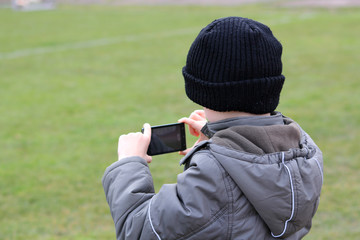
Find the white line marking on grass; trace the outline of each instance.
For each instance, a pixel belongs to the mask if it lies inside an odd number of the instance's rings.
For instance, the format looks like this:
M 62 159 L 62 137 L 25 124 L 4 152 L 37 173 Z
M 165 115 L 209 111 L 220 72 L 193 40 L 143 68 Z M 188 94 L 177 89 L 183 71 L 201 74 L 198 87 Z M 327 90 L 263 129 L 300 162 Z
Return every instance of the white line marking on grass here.
M 17 50 L 12 52 L 5 53 L 7 52 L 0 53 L 0 59 L 12 59 L 30 56 L 39 55 L 56 52 L 60 52 L 70 50 L 75 50 L 105 46 L 125 42 L 134 42 L 139 41 L 159 38 L 170 37 L 181 35 L 191 34 L 195 34 L 199 29 L 190 28 L 188 29 L 181 29 L 176 31 L 172 31 L 156 33 L 144 34 L 132 35 L 128 35 L 111 38 L 106 38 L 93 40 L 74 43 L 63 44 L 56 46 L 40 47 Z
M 287 15 L 277 18 L 276 20 L 264 21 L 263 22 L 270 27 L 276 25 L 286 24 L 293 23 L 298 21 L 302 21 L 314 18 L 316 17 L 317 13 L 311 12 L 307 13 L 305 13 L 295 17 Z
M 124 42 L 133 42 L 146 40 L 160 38 L 171 37 L 180 35 L 195 34 L 200 31 L 201 27 L 197 28 L 180 29 L 175 31 L 170 31 L 157 33 L 153 33 L 133 35 L 126 35 L 117 37 L 109 38 L 105 38 L 86 41 L 74 43 L 69 43 L 55 46 L 39 47 L 34 48 L 22 49 L 11 52 L 6 52 L 0 53 L 0 60 L 5 60 L 37 55 L 41 55 L 49 53 L 59 52 L 71 50 L 76 50 L 106 46 L 114 44 L 118 44 Z M 285 16 L 274 21 L 267 21 L 267 25 L 271 26 L 283 24 L 287 24 L 291 22 L 304 20 L 315 17 L 315 14 L 311 14 L 304 16 L 300 16 L 296 18 Z

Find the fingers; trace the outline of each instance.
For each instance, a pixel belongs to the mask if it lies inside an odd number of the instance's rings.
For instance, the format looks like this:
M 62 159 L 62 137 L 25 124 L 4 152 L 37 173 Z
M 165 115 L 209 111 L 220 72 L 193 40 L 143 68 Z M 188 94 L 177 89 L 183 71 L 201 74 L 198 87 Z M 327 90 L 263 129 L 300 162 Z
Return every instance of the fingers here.
M 192 112 L 188 118 L 192 119 L 196 121 L 206 121 L 205 113 L 204 110 L 196 110 Z M 181 120 L 180 118 L 179 122 Z M 186 118 L 181 118 L 184 119 Z
M 194 112 L 200 116 L 205 119 L 206 118 L 205 111 L 203 110 L 195 110 Z
M 193 113 L 196 113 L 205 117 L 205 111 L 201 109 L 201 111 L 199 108 L 198 110 L 194 110 Z
M 147 155 L 143 158 L 148 162 L 146 163 L 151 163 L 152 161 L 152 157 L 148 155 Z
M 206 139 L 201 139 L 201 136 L 194 144 L 191 148 L 185 149 L 187 150 L 181 151 L 178 153 L 181 155 L 185 155 L 191 151 L 198 143 Z
M 189 127 L 190 134 L 194 136 L 198 137 L 201 132 L 201 130 L 207 122 L 206 119 L 196 120 L 195 120 L 191 118 L 183 118 L 178 121 L 181 122 L 186 123 Z
M 183 118 L 177 121 L 187 124 L 189 127 L 189 131 L 191 135 L 198 137 L 200 133 L 200 131 L 202 127 L 201 126 L 199 130 L 197 124 L 198 126 L 198 122 L 192 119 L 188 118 Z
M 192 148 L 189 148 L 183 151 L 178 152 L 180 153 L 178 154 L 183 155 L 185 156 L 189 151 L 191 151 Z
M 195 125 L 196 125 L 197 121 L 194 120 L 189 118 L 182 118 L 178 120 L 180 122 L 188 124 L 186 125 L 192 125 L 190 126 Z
M 196 110 L 190 114 L 189 118 L 197 121 L 206 121 L 205 112 L 202 110 Z

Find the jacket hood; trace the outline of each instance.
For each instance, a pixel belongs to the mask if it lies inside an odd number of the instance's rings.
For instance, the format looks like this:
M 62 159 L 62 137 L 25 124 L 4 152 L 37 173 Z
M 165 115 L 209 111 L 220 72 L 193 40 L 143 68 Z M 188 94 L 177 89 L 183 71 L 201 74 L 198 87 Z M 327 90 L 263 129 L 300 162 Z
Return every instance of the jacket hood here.
M 284 118 L 284 126 L 267 126 L 269 130 L 250 131 L 250 140 L 244 133 L 245 126 L 228 128 L 215 134 L 213 138 L 207 143 L 209 150 L 232 178 L 265 222 L 271 231 L 273 237 L 284 238 L 291 235 L 307 225 L 315 213 L 318 205 L 323 180 L 322 167 L 323 169 L 322 153 L 307 133 L 302 130 L 292 119 Z M 267 127 L 259 127 L 262 129 Z

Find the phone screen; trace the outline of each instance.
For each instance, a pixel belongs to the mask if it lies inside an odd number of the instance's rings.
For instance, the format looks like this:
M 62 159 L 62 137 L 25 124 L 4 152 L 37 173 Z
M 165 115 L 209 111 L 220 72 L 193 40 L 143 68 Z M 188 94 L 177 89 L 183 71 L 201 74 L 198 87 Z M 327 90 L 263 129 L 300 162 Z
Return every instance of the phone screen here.
M 151 127 L 152 131 L 151 140 L 147 153 L 147 154 L 151 156 L 161 154 L 173 152 L 185 150 L 186 148 L 185 128 L 184 123 L 175 123 L 171 124 L 156 126 Z

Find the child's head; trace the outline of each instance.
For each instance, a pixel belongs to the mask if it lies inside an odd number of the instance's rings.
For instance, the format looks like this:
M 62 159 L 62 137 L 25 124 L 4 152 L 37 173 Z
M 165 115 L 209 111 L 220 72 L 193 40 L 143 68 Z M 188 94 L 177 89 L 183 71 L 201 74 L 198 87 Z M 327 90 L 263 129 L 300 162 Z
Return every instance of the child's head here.
M 253 20 L 239 17 L 229 17 L 216 20 L 211 23 L 203 29 L 201 31 L 193 43 L 189 51 L 187 58 L 186 65 L 183 69 L 183 74 L 185 81 L 185 85 L 187 96 L 196 103 L 202 106 L 219 112 L 236 111 L 258 114 L 270 113 L 275 110 L 279 102 L 280 94 L 285 78 L 282 74 L 282 64 L 281 60 L 282 46 L 278 40 L 274 37 L 270 29 L 266 26 Z

